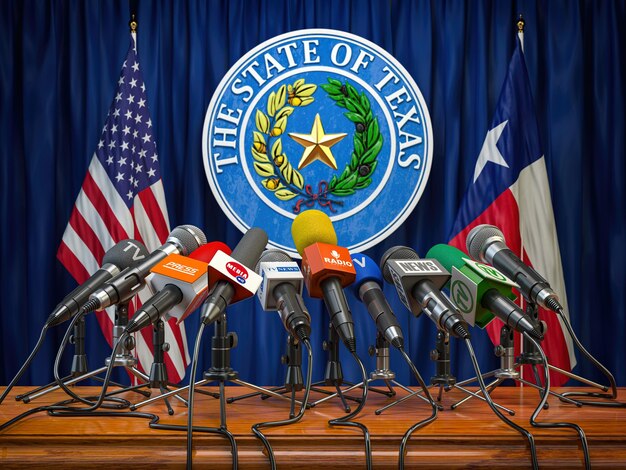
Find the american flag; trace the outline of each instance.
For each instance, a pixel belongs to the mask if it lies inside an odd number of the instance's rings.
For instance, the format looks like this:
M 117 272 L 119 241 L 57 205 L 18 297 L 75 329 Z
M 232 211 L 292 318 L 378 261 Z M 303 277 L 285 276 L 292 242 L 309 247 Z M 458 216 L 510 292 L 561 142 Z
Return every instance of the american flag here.
M 519 257 L 543 276 L 559 296 L 565 315 L 569 318 L 566 292 L 545 160 L 541 145 L 531 90 L 524 58 L 521 35 L 513 54 L 492 122 L 475 165 L 474 175 L 463 200 L 453 229 L 450 244 L 462 250 L 466 250 L 466 238 L 472 228 L 480 224 L 492 224 L 502 229 L 508 247 Z M 547 323 L 547 331 L 542 346 L 551 365 L 570 371 L 576 364 L 573 344 L 559 318 L 553 313 L 539 308 L 540 319 Z M 500 320 L 494 320 L 486 328 L 493 343 L 499 342 Z M 556 385 L 563 385 L 568 380 L 564 375 L 551 371 L 551 382 Z M 519 352 L 519 342 L 516 342 L 516 352 Z
M 170 231 L 167 209 L 151 121 L 146 101 L 147 96 L 137 54 L 135 34 L 131 34 L 130 45 L 104 127 L 81 188 L 57 253 L 57 257 L 78 283 L 82 283 L 99 268 L 105 252 L 119 241 L 129 238 L 143 242 L 150 252 L 164 243 Z M 184 323 L 177 325 L 173 319 L 166 325 L 166 340 L 171 347 L 165 358 L 169 380 L 176 383 L 183 379 L 189 359 Z M 136 335 L 136 353 L 141 369 L 149 372 L 152 362 L 152 332 L 149 327 Z M 114 308 L 110 308 L 105 312 L 97 312 L 97 318 L 107 340 L 111 345 Z M 152 295 L 145 287 L 129 307 L 131 314 Z

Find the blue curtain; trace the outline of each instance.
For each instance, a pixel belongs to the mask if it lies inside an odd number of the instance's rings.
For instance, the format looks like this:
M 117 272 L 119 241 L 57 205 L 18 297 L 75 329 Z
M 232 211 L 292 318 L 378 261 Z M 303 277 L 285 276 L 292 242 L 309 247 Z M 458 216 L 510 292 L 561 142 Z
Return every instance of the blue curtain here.
M 221 240 L 233 247 L 242 236 L 226 218 L 211 193 L 203 171 L 201 138 L 204 115 L 214 89 L 232 64 L 255 45 L 280 33 L 305 28 L 333 28 L 363 36 L 391 52 L 414 77 L 429 107 L 434 129 L 434 161 L 428 186 L 415 211 L 392 237 L 367 253 L 377 260 L 388 246 L 411 245 L 422 255 L 434 244 L 446 241 L 487 131 L 513 48 L 516 16 L 522 12 L 526 20 L 525 51 L 546 156 L 573 326 L 588 349 L 616 374 L 619 385 L 626 385 L 624 332 L 626 328 L 625 250 L 626 240 L 625 154 L 626 47 L 620 27 L 626 22 L 626 1 L 524 1 L 238 0 L 140 1 L 138 45 L 158 147 L 172 227 L 188 222 L 203 228 L 209 240 Z M 7 384 L 34 345 L 43 324 L 55 304 L 76 285 L 54 256 L 98 139 L 128 44 L 128 1 L 57 1 L 19 0 L 2 2 L 0 18 L 0 135 L 1 249 L 0 383 Z M 279 360 L 287 338 L 277 315 L 262 312 L 254 299 L 229 308 L 229 326 L 240 337 L 231 362 L 244 380 L 260 384 L 280 384 L 285 374 Z M 433 371 L 428 354 L 434 345 L 435 327 L 425 318 L 413 319 L 398 301 L 392 288 L 385 288 L 409 341 L 410 355 L 427 379 Z M 43 348 L 21 384 L 41 384 L 52 379 L 51 365 L 64 328 L 60 326 L 49 333 Z M 375 327 L 363 307 L 349 293 L 357 329 L 358 351 L 370 371 L 375 366 L 366 349 L 375 339 Z M 326 357 L 320 346 L 327 333 L 327 318 L 319 302 L 307 299 L 313 318 L 316 378 L 323 378 Z M 88 318 L 87 351 L 91 367 L 100 366 L 110 351 L 94 318 Z M 485 333 L 477 330 L 472 335 L 484 370 L 499 366 Z M 453 371 L 460 379 L 474 375 L 464 349 L 453 346 Z M 398 355 L 392 352 L 392 366 L 402 383 L 415 383 Z M 591 365 L 579 357 L 578 373 L 594 380 L 603 380 Z M 199 371 L 210 367 L 210 332 L 206 332 Z M 344 373 L 349 380 L 360 379 L 350 356 L 343 357 Z M 190 346 L 196 338 L 198 315 L 186 321 Z M 68 371 L 71 354 L 65 354 L 63 370 Z

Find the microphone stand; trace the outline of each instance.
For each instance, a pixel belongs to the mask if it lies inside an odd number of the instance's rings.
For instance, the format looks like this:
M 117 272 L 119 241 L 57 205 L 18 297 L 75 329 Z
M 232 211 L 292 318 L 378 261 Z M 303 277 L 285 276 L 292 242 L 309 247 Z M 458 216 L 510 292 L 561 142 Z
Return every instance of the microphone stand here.
M 138 389 L 145 387 L 153 388 L 149 376 L 137 369 L 138 360 L 131 353 L 135 346 L 133 338 L 129 335 L 122 345 L 122 352 L 116 352 L 114 356 L 106 358 L 104 366 L 92 371 L 62 382 L 66 385 L 72 385 L 78 382 L 91 378 L 101 381 L 103 380 L 96 376 L 106 371 L 112 361 L 114 367 L 124 367 L 129 374 L 144 382 L 138 385 L 125 387 L 119 384 L 113 384 L 123 388 L 109 393 L 117 394 L 127 391 L 132 391 L 149 397 L 151 393 Z M 73 362 L 73 369 L 79 369 L 86 365 L 86 357 L 84 347 L 85 328 L 83 317 L 77 322 L 74 331 L 75 356 Z M 115 321 L 112 331 L 112 339 L 114 345 L 122 335 L 128 323 L 128 309 L 129 301 L 115 305 Z M 30 394 L 22 399 L 26 403 L 61 387 L 58 384 L 36 393 Z M 160 362 L 163 362 L 164 340 L 163 332 L 163 344 L 158 344 L 161 341 L 160 336 L 152 339 L 157 343 L 154 354 L 158 354 L 156 347 L 160 348 Z M 169 414 L 173 414 L 170 404 L 166 402 Z M 182 397 L 174 396 L 185 404 L 188 404 Z M 158 377 L 155 375 L 155 384 Z
M 71 369 L 71 373 L 61 379 L 66 384 L 73 378 L 81 376 L 88 372 L 87 359 L 85 351 L 85 320 L 82 316 L 74 326 L 74 332 L 69 341 L 74 345 L 74 354 Z M 57 385 L 55 381 L 38 387 L 19 395 L 15 396 L 16 401 L 24 400 L 24 403 L 29 403 L 33 395 L 42 396 L 53 390 L 47 390 Z M 112 385 L 122 387 L 123 386 L 114 382 L 110 382 Z M 102 382 L 104 380 L 98 377 L 92 377 Z M 37 393 L 46 390 L 40 394 Z
M 430 359 L 435 362 L 436 374 L 430 378 L 431 387 L 438 387 L 438 393 L 436 401 L 441 403 L 443 392 L 447 392 L 452 389 L 458 389 L 472 397 L 487 401 L 484 397 L 463 387 L 467 383 L 471 383 L 471 380 L 457 383 L 456 378 L 451 372 L 450 362 L 450 352 L 449 333 L 439 330 L 437 333 L 435 349 L 431 351 Z M 390 408 L 415 396 L 427 401 L 429 401 L 421 395 L 421 391 L 411 391 L 411 393 L 375 411 L 377 415 Z M 494 403 L 495 406 L 505 411 L 511 415 L 515 415 L 514 411 L 498 404 Z M 455 405 L 452 405 L 451 409 L 455 409 Z
M 524 337 L 523 344 L 523 350 L 516 362 L 514 354 L 514 331 L 504 324 L 500 333 L 500 344 L 494 348 L 495 355 L 501 358 L 501 365 L 499 369 L 482 374 L 482 378 L 496 377 L 494 381 L 488 384 L 486 388 L 490 393 L 507 379 L 513 380 L 537 389 L 541 397 L 544 390 L 542 386 L 537 365 L 543 363 L 541 352 L 537 348 L 536 344 Z M 533 303 L 527 303 L 526 313 L 535 327 L 545 335 L 547 325 L 539 320 L 537 305 Z M 533 383 L 522 378 L 519 370 L 522 365 L 531 365 L 537 383 Z M 548 389 L 548 393 L 566 402 L 579 407 L 583 404 Z M 569 377 L 577 378 L 587 384 L 601 388 L 602 386 L 578 377 L 573 374 L 565 373 Z M 468 396 L 452 405 L 451 409 L 455 409 L 473 397 Z M 459 383 L 463 385 L 468 384 L 478 380 L 474 377 Z M 548 364 L 548 368 L 563 372 L 560 368 L 554 368 Z M 550 407 L 546 402 L 543 409 Z
M 205 372 L 202 380 L 195 382 L 194 390 L 220 399 L 220 414 L 225 429 L 226 415 L 225 408 L 226 400 L 224 394 L 224 387 L 226 382 L 230 382 L 247 387 L 257 392 L 290 401 L 291 399 L 271 390 L 240 380 L 237 371 L 233 370 L 230 364 L 230 351 L 237 346 L 237 337 L 236 333 L 227 331 L 227 321 L 225 313 L 221 318 L 214 323 L 214 333 L 211 344 L 211 368 Z M 179 392 L 189 389 L 189 385 L 162 394 L 157 397 L 153 397 L 135 404 L 130 407 L 131 412 L 162 398 L 164 399 Z M 214 393 L 199 389 L 197 387 L 215 381 L 219 382 L 220 392 Z M 294 402 L 298 404 L 302 403 L 298 401 Z
M 166 366 L 164 362 L 164 352 L 169 351 L 169 343 L 165 343 L 165 322 L 160 318 L 153 326 L 153 360 L 148 381 L 148 387 L 151 389 L 159 389 L 161 394 L 158 398 L 170 391 L 168 377 Z M 174 412 L 169 402 L 167 397 L 162 397 L 169 414 L 173 416 Z M 186 406 L 188 406 L 188 401 L 177 395 L 173 395 L 178 399 Z
M 391 397 L 397 395 L 391 384 L 393 384 L 412 394 L 416 393 L 413 390 L 395 380 L 396 376 L 390 367 L 390 345 L 383 335 L 377 330 L 376 344 L 369 347 L 368 352 L 370 356 L 376 356 L 376 369 L 370 373 L 370 377 L 367 381 L 368 387 L 371 382 L 378 380 L 383 380 L 389 391 L 370 388 L 369 390 Z M 363 382 L 351 386 L 343 391 L 344 393 L 363 386 Z M 331 395 L 319 400 L 315 404 L 321 403 L 337 396 L 337 392 Z M 429 402 L 426 397 L 418 396 L 425 401 Z M 375 414 L 380 414 L 378 409 Z
M 300 391 L 304 388 L 304 383 L 302 371 L 302 355 L 301 342 L 296 339 L 293 335 L 289 334 L 287 340 L 286 353 L 281 358 L 281 363 L 287 366 L 284 384 L 284 386 L 270 389 L 268 390 L 282 395 L 283 394 L 291 393 L 291 398 L 290 419 L 295 418 L 295 392 Z M 234 397 L 227 398 L 227 403 L 231 403 L 261 395 L 261 399 L 266 399 L 272 396 L 261 392 L 255 392 Z M 321 389 L 311 389 L 320 392 L 326 392 Z M 309 403 L 306 408 L 310 408 Z
M 302 356 L 301 343 L 298 341 L 290 334 L 287 341 L 287 354 L 281 357 L 281 363 L 287 365 L 287 369 L 285 379 L 285 391 L 291 393 L 291 400 L 289 418 L 292 419 L 295 417 L 295 393 L 302 390 L 304 387 L 304 381 L 302 371 Z
M 342 367 L 339 354 L 340 339 L 336 331 L 331 322 L 329 322 L 328 339 L 323 342 L 323 350 L 328 353 L 328 358 L 325 373 L 325 377 L 323 381 L 319 381 L 313 384 L 313 388 L 321 385 L 334 386 L 337 392 L 332 392 L 317 388 L 312 389 L 327 395 L 327 396 L 310 404 L 311 408 L 330 399 L 339 396 L 343 407 L 346 412 L 350 412 L 351 409 L 346 400 L 351 400 L 360 404 L 360 399 L 346 395 L 344 395 L 344 391 L 340 388 L 343 384 L 348 385 L 350 390 L 363 386 L 363 382 L 356 384 L 344 381 Z M 387 391 L 381 392 L 389 396 Z
M 537 383 L 541 383 L 538 379 L 538 373 L 536 369 L 536 364 L 542 364 L 541 355 L 537 350 L 536 347 L 532 341 L 524 337 L 523 342 L 523 351 L 518 360 L 518 364 L 533 364 L 533 371 L 536 377 Z M 605 393 L 610 388 L 552 365 L 548 364 L 549 369 L 585 384 L 601 390 Z M 528 302 L 526 308 L 526 313 L 534 324 L 540 326 L 544 335 L 547 330 L 547 325 L 543 322 L 539 320 L 538 306 L 534 303 Z M 526 354 L 527 350 L 530 353 Z
M 87 372 L 87 357 L 85 351 L 85 318 L 81 317 L 74 326 L 74 333 L 70 340 L 74 345 L 74 357 L 73 357 L 71 374 L 63 378 L 62 381 L 65 385 L 73 385 L 89 378 L 102 382 L 104 380 L 97 376 L 107 370 L 108 363 L 104 366 L 91 372 Z M 49 384 L 39 387 L 21 395 L 16 396 L 16 400 L 21 400 L 26 403 L 61 388 L 55 381 Z M 115 329 L 120 325 L 128 321 L 128 303 L 116 305 L 115 318 L 115 324 L 113 328 L 113 343 L 114 345 L 124 329 Z M 137 361 L 128 353 L 135 347 L 131 340 L 127 340 L 126 344 L 124 344 L 122 353 L 118 353 L 117 356 L 124 357 L 128 356 L 135 360 L 135 366 Z M 149 393 L 140 390 L 132 389 L 128 389 L 149 397 Z M 108 383 L 123 388 L 126 386 L 113 382 Z M 133 375 L 137 376 L 135 373 L 131 371 Z M 142 374 L 138 369 L 137 373 Z
M 85 317 L 81 316 L 73 328 L 74 334 L 70 337 L 69 342 L 74 345 L 74 352 L 70 375 L 65 376 L 61 380 L 65 385 L 70 385 L 69 381 L 73 378 L 80 377 L 88 371 L 87 360 L 87 356 L 85 350 Z M 39 397 L 59 388 L 56 381 L 37 387 L 25 393 L 16 396 L 14 400 L 29 403 L 31 399 Z M 123 388 L 126 386 L 110 380 L 108 384 Z M 96 376 L 90 378 L 104 383 L 104 379 Z M 137 393 L 141 393 L 147 396 L 146 392 L 137 391 Z

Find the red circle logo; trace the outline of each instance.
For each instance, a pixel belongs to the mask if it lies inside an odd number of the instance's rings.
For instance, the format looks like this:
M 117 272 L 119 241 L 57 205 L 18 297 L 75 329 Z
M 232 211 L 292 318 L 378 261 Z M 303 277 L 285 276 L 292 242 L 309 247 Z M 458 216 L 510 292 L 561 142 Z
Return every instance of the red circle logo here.
M 245 279 L 249 278 L 248 277 L 248 273 L 246 268 L 242 265 L 236 262 L 230 261 L 226 264 L 227 271 L 234 277 L 241 277 Z

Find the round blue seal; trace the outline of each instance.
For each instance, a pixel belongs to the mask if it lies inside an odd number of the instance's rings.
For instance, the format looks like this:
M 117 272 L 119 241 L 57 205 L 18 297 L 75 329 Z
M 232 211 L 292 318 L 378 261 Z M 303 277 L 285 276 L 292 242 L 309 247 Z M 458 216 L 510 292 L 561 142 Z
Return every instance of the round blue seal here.
M 384 239 L 400 226 L 416 205 L 425 187 L 432 162 L 432 129 L 429 114 L 420 90 L 404 68 L 386 51 L 363 38 L 341 31 L 312 29 L 292 32 L 265 41 L 242 57 L 221 81 L 208 107 L 203 130 L 203 154 L 206 173 L 212 192 L 229 219 L 243 232 L 255 225 L 267 231 L 271 245 L 296 255 L 290 229 L 292 221 L 301 211 L 313 208 L 324 211 L 331 217 L 340 245 L 356 251 L 365 250 Z

